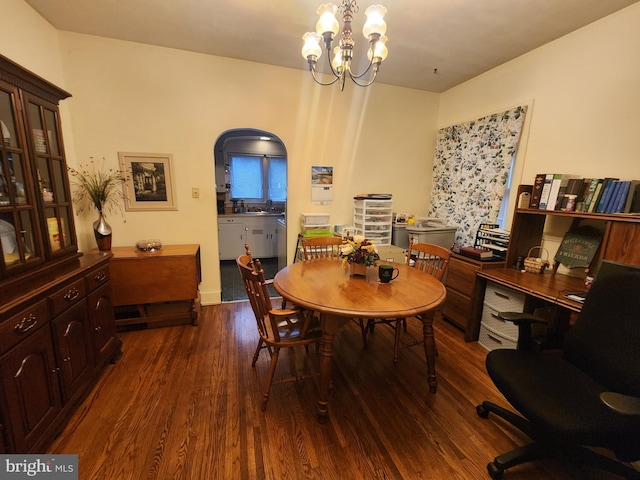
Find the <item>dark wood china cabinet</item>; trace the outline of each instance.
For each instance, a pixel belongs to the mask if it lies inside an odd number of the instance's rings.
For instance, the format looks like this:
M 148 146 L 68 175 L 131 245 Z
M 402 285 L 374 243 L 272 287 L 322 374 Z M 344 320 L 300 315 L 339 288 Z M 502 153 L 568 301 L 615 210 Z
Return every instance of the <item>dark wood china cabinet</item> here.
M 84 254 L 78 251 L 58 106 L 70 94 L 0 55 L 0 453 L 41 453 L 62 428 L 77 405 L 88 392 L 109 361 L 115 361 L 120 353 L 121 343 L 116 334 L 109 268 L 110 253 Z

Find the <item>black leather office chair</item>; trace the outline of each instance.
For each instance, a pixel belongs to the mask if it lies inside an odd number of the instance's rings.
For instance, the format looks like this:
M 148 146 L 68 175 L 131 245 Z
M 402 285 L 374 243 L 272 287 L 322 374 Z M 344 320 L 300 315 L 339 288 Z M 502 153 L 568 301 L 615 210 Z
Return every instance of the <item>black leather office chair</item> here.
M 574 325 L 570 327 L 563 344 L 561 355 L 523 349 L 513 350 L 502 349 L 491 351 L 486 358 L 486 368 L 495 385 L 520 415 L 487 401 L 476 407 L 478 415 L 486 419 L 490 412 L 503 418 L 527 434 L 534 442 L 498 456 L 487 467 L 491 478 L 500 478 L 505 469 L 533 460 L 556 455 L 563 455 L 628 478 L 640 478 L 640 473 L 621 462 L 630 462 L 640 460 L 640 273 L 628 273 L 605 278 L 595 282 Z M 522 324 L 532 318 L 524 314 L 505 314 L 504 317 Z M 619 462 L 609 456 L 601 455 L 586 447 L 602 447 L 614 453 Z

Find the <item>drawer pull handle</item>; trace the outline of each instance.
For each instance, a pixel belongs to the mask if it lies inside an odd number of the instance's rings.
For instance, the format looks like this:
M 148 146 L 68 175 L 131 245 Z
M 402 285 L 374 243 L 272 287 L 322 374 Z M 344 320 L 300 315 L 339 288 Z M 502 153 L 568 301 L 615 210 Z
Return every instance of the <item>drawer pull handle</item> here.
M 502 341 L 498 338 L 490 334 L 487 334 L 487 335 L 490 339 L 495 341 L 496 342 L 500 344 L 502 344 Z
M 494 290 L 494 294 L 499 297 L 505 299 L 510 300 L 510 297 L 507 295 L 500 292 L 495 292 Z
M 496 319 L 502 322 L 505 322 L 505 320 L 501 318 L 496 314 L 495 313 L 491 313 L 491 316 Z
M 75 288 L 71 288 L 64 296 L 63 299 L 68 302 L 74 301 L 75 300 L 80 296 L 80 292 Z
M 29 316 L 24 318 L 14 327 L 14 331 L 20 334 L 26 333 L 30 330 L 35 327 L 38 322 L 36 316 L 30 313 Z
M 107 276 L 105 272 L 103 271 L 98 271 L 94 277 L 94 280 L 97 282 L 101 282 L 105 280 Z

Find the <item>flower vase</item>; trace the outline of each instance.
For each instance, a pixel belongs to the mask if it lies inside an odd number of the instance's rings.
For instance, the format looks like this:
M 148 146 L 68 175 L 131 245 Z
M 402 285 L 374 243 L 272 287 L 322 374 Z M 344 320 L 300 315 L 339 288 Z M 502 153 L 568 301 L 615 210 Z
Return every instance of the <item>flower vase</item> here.
M 98 219 L 93 224 L 94 235 L 97 243 L 98 249 L 102 251 L 107 251 L 111 249 L 112 237 L 112 230 L 110 225 L 106 221 L 102 212 L 100 210 Z
M 362 263 L 350 263 L 350 273 L 351 275 L 355 275 L 366 276 L 366 268 L 367 268 L 366 264 Z

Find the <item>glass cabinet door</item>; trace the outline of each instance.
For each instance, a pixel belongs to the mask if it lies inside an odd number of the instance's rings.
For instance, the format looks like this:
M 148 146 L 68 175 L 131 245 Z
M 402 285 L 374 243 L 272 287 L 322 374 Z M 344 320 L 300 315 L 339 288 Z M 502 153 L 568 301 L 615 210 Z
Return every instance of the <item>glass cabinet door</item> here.
M 18 126 L 16 107 L 19 101 L 18 93 L 13 86 L 0 82 L 0 132 L 2 141 L 0 147 L 0 278 L 34 263 L 41 263 L 44 259 L 38 225 L 33 184 L 23 133 Z
M 30 95 L 26 95 L 27 113 L 27 124 L 31 134 L 32 142 L 32 150 L 34 155 L 36 168 L 37 192 L 45 214 L 44 234 L 44 243 L 50 256 L 62 254 L 67 250 L 76 248 L 75 230 L 73 226 L 72 208 L 60 131 L 57 107 Z

